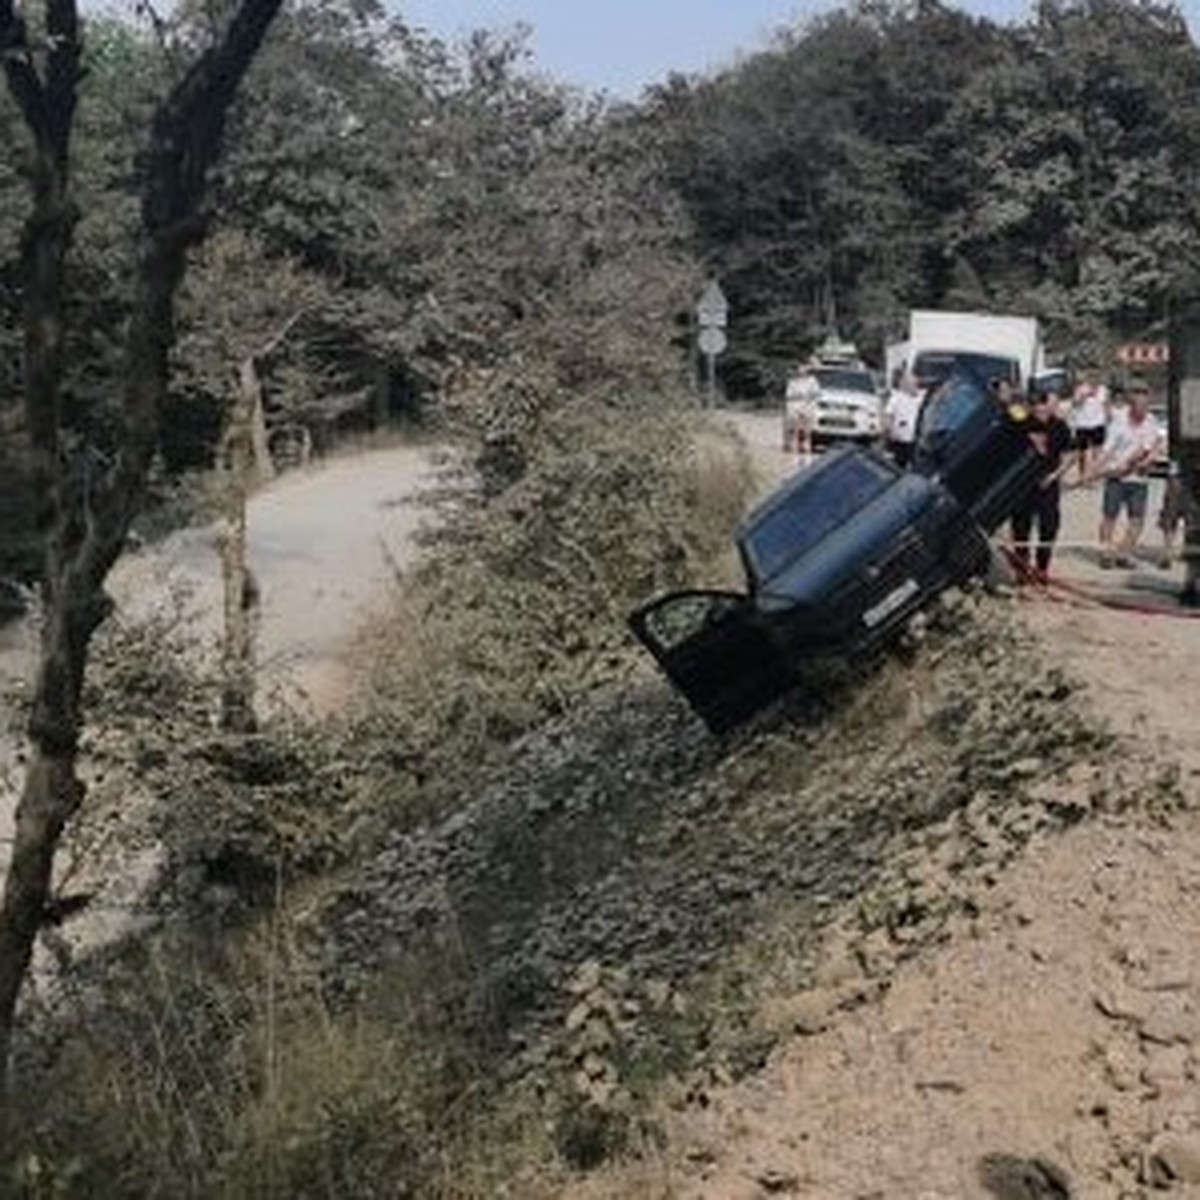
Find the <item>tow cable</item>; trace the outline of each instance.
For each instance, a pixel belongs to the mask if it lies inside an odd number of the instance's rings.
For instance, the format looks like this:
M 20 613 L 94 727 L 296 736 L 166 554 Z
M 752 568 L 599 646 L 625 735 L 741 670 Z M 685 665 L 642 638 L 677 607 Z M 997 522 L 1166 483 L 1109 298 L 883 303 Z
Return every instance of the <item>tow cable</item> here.
M 1200 619 L 1200 611 L 1183 608 L 1170 608 L 1142 602 L 1121 600 L 1099 595 L 1085 586 L 1060 578 L 1041 578 L 1030 563 L 1019 558 L 1011 545 L 995 543 L 1013 569 L 1019 587 L 1035 589 L 1034 596 L 1056 602 L 1084 602 L 1093 606 L 1134 614 L 1190 620 Z M 1056 544 L 1056 549 L 1061 548 L 1061 544 Z

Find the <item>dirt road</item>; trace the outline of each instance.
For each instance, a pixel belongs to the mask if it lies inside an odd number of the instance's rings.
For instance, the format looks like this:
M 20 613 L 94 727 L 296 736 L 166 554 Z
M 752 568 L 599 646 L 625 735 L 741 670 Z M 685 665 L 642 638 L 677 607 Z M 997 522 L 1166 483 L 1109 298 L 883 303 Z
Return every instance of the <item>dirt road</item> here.
M 382 597 L 395 572 L 411 561 L 413 536 L 424 516 L 417 498 L 433 476 L 427 452 L 404 445 L 338 457 L 305 471 L 289 473 L 253 497 L 248 512 L 249 562 L 261 592 L 261 619 L 258 649 L 262 695 L 281 694 L 325 712 L 340 700 L 346 683 L 342 651 Z M 112 589 L 123 609 L 133 615 L 162 601 L 164 593 L 179 592 L 188 597 L 187 608 L 200 638 L 216 638 L 221 604 L 219 566 L 211 529 L 188 529 L 175 534 L 153 548 L 124 558 L 113 575 Z

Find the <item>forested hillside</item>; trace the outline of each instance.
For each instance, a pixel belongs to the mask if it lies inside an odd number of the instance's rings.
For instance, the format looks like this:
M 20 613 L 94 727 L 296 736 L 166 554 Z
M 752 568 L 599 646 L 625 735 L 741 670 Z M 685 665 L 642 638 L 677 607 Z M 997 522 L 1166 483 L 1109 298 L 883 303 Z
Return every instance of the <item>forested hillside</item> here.
M 938 3 L 862 4 L 830 15 L 781 38 L 773 48 L 712 79 L 673 79 L 653 91 L 646 114 L 664 130 L 672 180 L 695 222 L 697 256 L 723 282 L 736 318 L 724 375 L 734 394 L 758 394 L 779 384 L 781 370 L 835 327 L 876 355 L 912 306 L 962 307 L 1032 313 L 1044 319 L 1052 349 L 1081 360 L 1096 355 L 1114 339 L 1160 332 L 1171 279 L 1195 265 L 1198 247 L 1196 170 L 1200 160 L 1200 57 L 1178 7 L 1125 0 L 1043 1 L 1028 24 L 1001 27 Z

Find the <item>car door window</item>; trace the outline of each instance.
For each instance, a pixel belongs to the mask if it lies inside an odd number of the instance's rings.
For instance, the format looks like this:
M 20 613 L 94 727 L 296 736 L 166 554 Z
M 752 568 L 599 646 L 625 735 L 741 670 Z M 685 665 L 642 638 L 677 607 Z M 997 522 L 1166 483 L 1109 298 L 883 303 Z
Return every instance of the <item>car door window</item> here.
M 667 653 L 704 631 L 719 624 L 745 603 L 745 597 L 732 593 L 702 592 L 675 594 L 662 603 L 646 611 L 644 622 L 645 633 L 652 639 L 660 650 Z

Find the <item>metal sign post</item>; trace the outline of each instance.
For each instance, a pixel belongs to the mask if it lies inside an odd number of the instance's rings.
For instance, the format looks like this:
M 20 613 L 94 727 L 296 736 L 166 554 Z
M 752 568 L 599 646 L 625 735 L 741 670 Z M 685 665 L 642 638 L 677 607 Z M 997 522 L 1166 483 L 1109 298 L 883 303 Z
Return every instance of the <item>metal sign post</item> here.
M 728 343 L 725 331 L 728 320 L 728 303 L 716 280 L 712 279 L 706 286 L 696 306 L 696 317 L 699 328 L 698 347 L 706 359 L 705 387 L 706 403 L 715 403 L 716 391 L 716 357 L 726 350 Z

